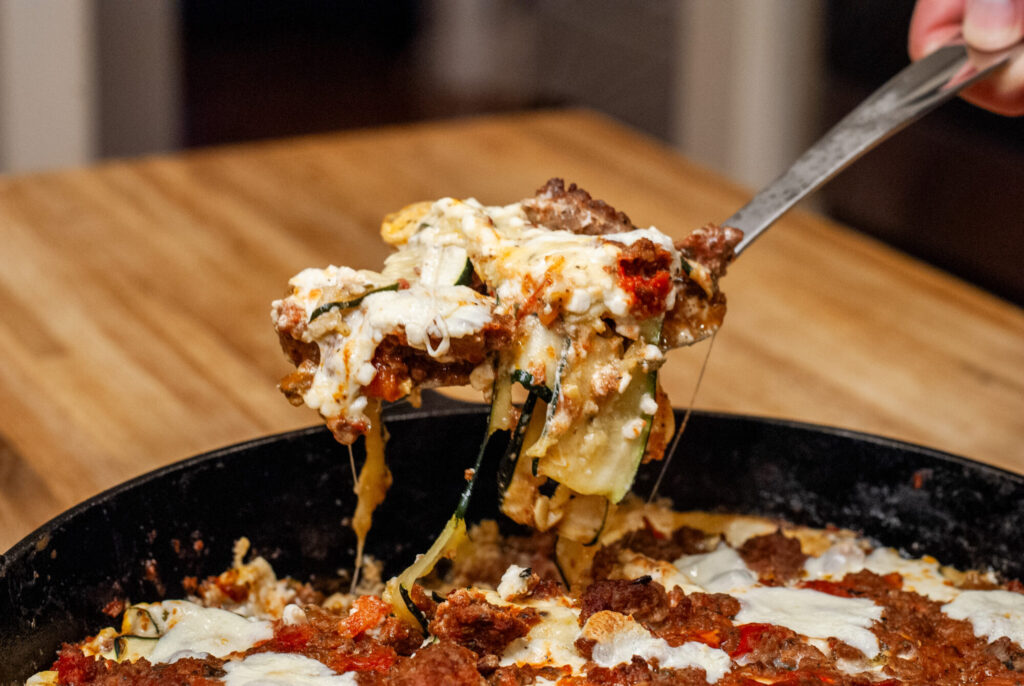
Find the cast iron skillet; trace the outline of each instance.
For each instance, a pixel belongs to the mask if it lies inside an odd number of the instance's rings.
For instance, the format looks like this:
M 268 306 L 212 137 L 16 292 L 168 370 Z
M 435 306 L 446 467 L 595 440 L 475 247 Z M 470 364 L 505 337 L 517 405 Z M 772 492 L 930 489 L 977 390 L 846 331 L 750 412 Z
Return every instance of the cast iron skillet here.
M 233 540 L 244 535 L 251 539 L 254 551 L 270 559 L 277 572 L 324 584 L 352 562 L 354 538 L 344 522 L 355 506 L 347 452 L 323 428 L 317 427 L 251 441 L 180 462 L 119 485 L 66 512 L 34 532 L 0 558 L 0 684 L 22 679 L 50 665 L 61 642 L 77 640 L 113 622 L 100 611 L 112 600 L 125 597 L 134 602 L 181 595 L 183 576 L 216 574 L 229 566 Z M 782 421 L 697 412 L 692 418 L 660 491 L 681 507 L 774 515 L 805 525 L 849 527 L 915 555 L 929 553 L 954 566 L 993 569 L 1012 578 L 1024 578 L 1021 544 L 1024 527 L 1024 477 L 917 446 L 851 432 Z M 438 400 L 436 395 L 422 410 L 393 410 L 386 424 L 391 435 L 388 451 L 395 481 L 388 498 L 375 514 L 367 552 L 387 562 L 385 573 L 394 573 L 425 549 L 453 511 L 464 469 L 471 463 L 486 424 L 485 407 Z M 494 473 L 482 473 L 469 517 L 495 516 Z M 657 465 L 640 473 L 635 490 L 646 495 L 657 475 Z

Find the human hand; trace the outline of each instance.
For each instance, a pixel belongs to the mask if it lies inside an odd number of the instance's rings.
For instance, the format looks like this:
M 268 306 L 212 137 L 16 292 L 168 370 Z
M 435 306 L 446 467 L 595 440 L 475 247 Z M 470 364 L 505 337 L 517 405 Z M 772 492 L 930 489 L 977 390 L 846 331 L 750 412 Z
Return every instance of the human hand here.
M 1024 0 L 918 0 L 910 24 L 908 45 L 911 58 L 915 61 L 928 54 L 961 33 L 969 49 L 975 54 L 1000 51 L 1024 40 Z M 1012 116 L 1024 115 L 1024 49 L 1019 49 L 1009 63 L 989 77 L 964 91 L 961 96 L 976 105 L 997 113 Z

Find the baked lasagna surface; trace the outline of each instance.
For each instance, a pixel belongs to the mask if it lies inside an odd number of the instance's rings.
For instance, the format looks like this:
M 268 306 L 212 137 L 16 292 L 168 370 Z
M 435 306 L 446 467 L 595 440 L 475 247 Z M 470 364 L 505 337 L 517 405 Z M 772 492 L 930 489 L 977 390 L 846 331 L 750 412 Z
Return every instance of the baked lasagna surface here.
M 758 518 L 679 512 L 626 499 L 609 521 L 597 545 L 581 546 L 542 532 L 526 538 L 502 537 L 493 521 L 478 525 L 444 574 L 436 573 L 411 589 L 419 621 L 413 625 L 399 620 L 379 595 L 380 584 L 371 572 L 363 577 L 361 592 L 324 597 L 306 585 L 278 579 L 264 558 L 244 561 L 245 541 L 237 547 L 235 566 L 219 576 L 191 583 L 189 598 L 129 606 L 120 626 L 62 650 L 51 671 L 32 677 L 31 684 L 193 683 L 260 684 L 712 684 L 753 686 L 757 684 L 1020 684 L 1024 678 L 1024 595 L 1018 582 L 1000 583 L 989 574 L 955 572 L 930 558 L 905 559 L 892 549 L 876 548 L 847 531 L 806 529 Z
M 742 233 L 710 224 L 677 241 L 654 228 L 636 228 L 627 216 L 575 186 L 553 178 L 531 198 L 505 206 L 485 206 L 474 200 L 444 199 L 413 204 L 385 218 L 381 237 L 396 248 L 378 272 L 333 266 L 305 270 L 291 279 L 288 295 L 272 304 L 272 319 L 284 350 L 295 368 L 279 385 L 293 403 L 317 409 L 339 442 L 349 444 L 366 435 L 367 461 L 357 487 L 361 502 L 353 523 L 362 541 L 374 506 L 382 500 L 390 482 L 383 455 L 384 436 L 379 415 L 381 403 L 409 397 L 415 403 L 422 388 L 471 384 L 492 403 L 488 438 L 508 440 L 501 471 L 502 512 L 519 523 L 582 541 L 592 540 L 610 506 L 627 494 L 640 462 L 661 459 L 673 430 L 672 406 L 656 380 L 667 350 L 709 337 L 723 321 L 726 299 L 717 287 Z M 526 394 L 525 402 L 513 402 L 514 386 Z

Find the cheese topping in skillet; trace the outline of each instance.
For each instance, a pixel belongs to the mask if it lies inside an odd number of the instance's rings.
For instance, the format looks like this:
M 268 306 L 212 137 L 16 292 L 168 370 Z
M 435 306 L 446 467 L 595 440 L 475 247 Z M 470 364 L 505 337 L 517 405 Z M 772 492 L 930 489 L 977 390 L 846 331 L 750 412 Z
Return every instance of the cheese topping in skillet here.
M 444 577 L 432 576 L 410 594 L 421 614 L 424 630 L 400 622 L 377 595 L 321 597 L 291 581 L 281 584 L 259 557 L 196 585 L 190 600 L 134 605 L 127 610 L 121 630 L 108 629 L 79 645 L 64 647 L 53 668 L 30 679 L 34 686 L 140 680 L 155 684 L 185 683 L 199 673 L 214 683 L 308 685 L 439 683 L 464 684 L 719 684 L 723 686 L 834 684 L 849 686 L 924 684 L 1015 684 L 1024 680 L 1024 599 L 1019 582 L 1002 583 L 936 566 L 936 576 L 953 600 L 944 605 L 910 589 L 913 582 L 894 572 L 839 571 L 827 576 L 807 571 L 834 564 L 839 550 L 845 558 L 893 557 L 910 569 L 932 561 L 903 560 L 893 549 L 875 548 L 847 531 L 797 528 L 764 519 L 676 512 L 628 499 L 610 518 L 596 545 L 559 544 L 552 552 L 550 537 L 535 533 L 530 538 L 500 537 L 491 523 L 480 525 Z

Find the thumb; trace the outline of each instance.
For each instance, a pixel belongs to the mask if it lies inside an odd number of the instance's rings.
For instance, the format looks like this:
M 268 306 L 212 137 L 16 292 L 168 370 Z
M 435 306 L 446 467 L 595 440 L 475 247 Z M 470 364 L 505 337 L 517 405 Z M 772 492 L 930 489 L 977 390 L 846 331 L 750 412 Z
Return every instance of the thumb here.
M 968 45 L 980 51 L 987 52 L 1004 49 L 1024 39 L 1024 0 L 967 0 L 964 15 L 963 30 L 964 38 Z

